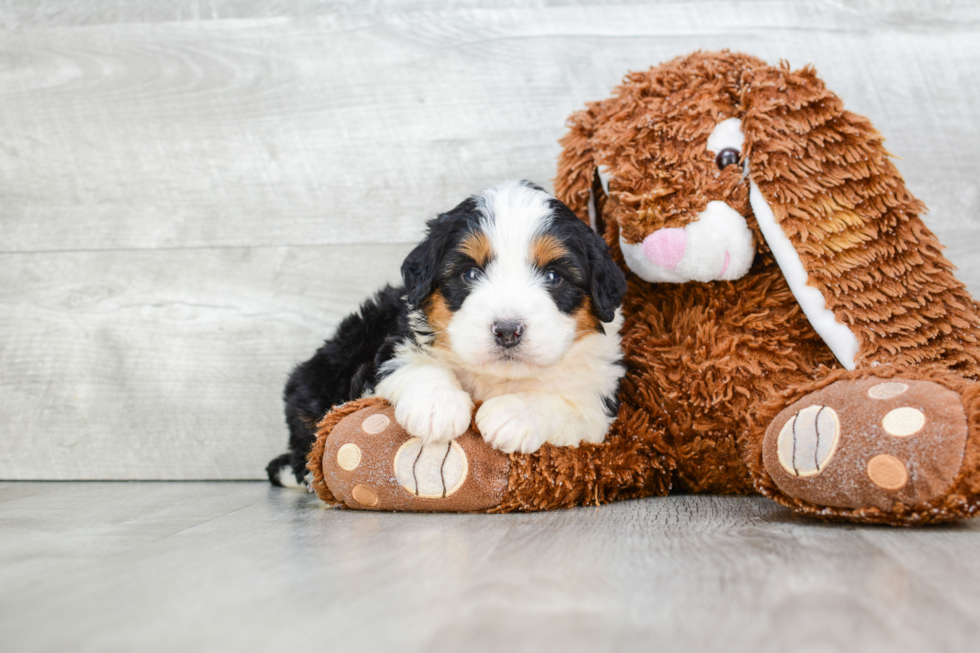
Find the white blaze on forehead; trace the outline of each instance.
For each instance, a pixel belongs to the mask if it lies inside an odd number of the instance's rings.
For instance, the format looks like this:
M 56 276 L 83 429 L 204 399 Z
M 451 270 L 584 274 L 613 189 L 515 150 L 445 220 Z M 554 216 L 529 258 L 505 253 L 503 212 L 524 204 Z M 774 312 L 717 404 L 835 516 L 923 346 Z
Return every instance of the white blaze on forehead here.
M 529 258 L 530 246 L 534 238 L 550 226 L 552 219 L 552 213 L 549 205 L 550 195 L 516 181 L 508 181 L 485 190 L 477 196 L 478 206 L 482 213 L 481 227 L 489 238 L 494 254 L 494 262 L 501 260 L 507 268 L 517 263 L 525 264 Z
M 740 151 L 744 142 L 744 136 L 741 130 L 741 124 L 739 119 L 735 118 L 731 118 L 718 123 L 708 138 L 706 150 L 716 154 L 724 149 L 734 149 Z

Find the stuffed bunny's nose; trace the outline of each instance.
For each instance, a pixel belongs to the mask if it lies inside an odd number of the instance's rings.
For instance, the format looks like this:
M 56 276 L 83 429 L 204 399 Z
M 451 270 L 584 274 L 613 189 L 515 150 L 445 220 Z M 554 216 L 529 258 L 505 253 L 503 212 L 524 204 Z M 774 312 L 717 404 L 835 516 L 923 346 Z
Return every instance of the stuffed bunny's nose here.
M 651 262 L 660 267 L 669 270 L 674 270 L 680 262 L 686 250 L 686 232 L 680 228 L 663 228 L 655 231 L 647 236 L 642 243 L 642 250 L 644 254 Z

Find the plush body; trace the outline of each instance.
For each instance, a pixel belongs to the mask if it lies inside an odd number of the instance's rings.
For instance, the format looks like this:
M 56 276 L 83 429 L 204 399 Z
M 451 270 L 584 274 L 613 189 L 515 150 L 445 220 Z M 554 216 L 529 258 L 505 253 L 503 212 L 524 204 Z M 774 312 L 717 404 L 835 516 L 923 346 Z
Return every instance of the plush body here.
M 625 289 L 624 275 L 612 260 L 604 242 L 565 206 L 529 182 L 506 182 L 483 191 L 429 222 L 426 236 L 402 265 L 403 288 L 386 287 L 340 324 L 337 333 L 309 360 L 295 369 L 285 388 L 286 420 L 290 430 L 290 451 L 272 461 L 266 471 L 274 484 L 301 484 L 306 473 L 306 458 L 314 442 L 315 425 L 332 406 L 375 394 L 393 404 L 395 421 L 425 446 L 445 445 L 467 431 L 474 416 L 486 441 L 499 451 L 531 453 L 547 442 L 560 447 L 602 441 L 618 410 L 617 389 L 622 374 L 618 308 Z
M 810 68 L 773 67 L 753 57 L 726 52 L 693 54 L 627 77 L 609 98 L 571 116 L 555 182 L 556 196 L 602 234 L 627 278 L 622 339 L 626 374 L 621 384 L 619 415 L 602 443 L 562 448 L 546 445 L 534 454 L 509 456 L 505 483 L 471 482 L 483 494 L 464 508 L 500 511 L 552 508 L 685 491 L 763 494 L 799 512 L 831 519 L 911 525 L 974 515 L 980 502 L 980 309 L 951 271 L 936 239 L 919 218 L 925 207 L 909 193 L 870 122 L 847 111 Z M 310 463 L 319 496 L 357 508 L 451 510 L 447 493 L 415 503 L 399 503 L 397 483 L 366 503 L 347 488 L 379 488 L 384 482 L 338 465 L 334 457 L 372 406 L 357 405 L 324 420 Z M 498 459 L 479 467 L 501 475 Z M 395 429 L 382 434 L 394 442 L 405 437 Z
M 959 517 L 976 509 L 978 434 L 975 429 L 980 326 L 976 304 L 941 255 L 941 246 L 918 217 L 924 208 L 908 191 L 869 121 L 848 112 L 809 68 L 792 72 L 741 54 L 696 54 L 626 78 L 613 97 L 572 116 L 556 182 L 556 193 L 585 220 L 591 215 L 627 272 L 629 287 L 624 303 L 624 345 L 629 369 L 622 401 L 652 415 L 650 436 L 673 474 L 669 486 L 692 491 L 729 492 L 759 491 L 801 511 L 828 517 L 911 522 Z M 818 389 L 864 378 L 927 379 L 960 395 L 963 412 L 956 419 L 972 425 L 945 491 L 914 506 L 886 498 L 877 505 L 826 506 L 785 493 L 762 460 L 767 429 L 784 409 Z M 742 218 L 752 233 L 754 257 L 749 269 L 732 280 L 705 280 L 690 263 L 687 276 L 664 278 L 692 258 L 711 270 L 722 268 L 721 252 L 670 245 L 720 203 Z

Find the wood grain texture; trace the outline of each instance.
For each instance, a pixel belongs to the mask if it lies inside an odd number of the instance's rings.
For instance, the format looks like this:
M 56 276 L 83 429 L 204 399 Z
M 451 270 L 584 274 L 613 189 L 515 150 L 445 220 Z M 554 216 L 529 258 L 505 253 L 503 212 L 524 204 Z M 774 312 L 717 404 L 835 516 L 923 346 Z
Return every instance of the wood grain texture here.
M 120 651 L 231 650 L 244 652 L 277 650 L 482 652 L 501 651 L 637 652 L 664 651 L 759 653 L 791 651 L 889 652 L 974 651 L 980 635 L 979 521 L 922 530 L 831 525 L 793 518 L 789 511 L 761 498 L 686 496 L 626 502 L 604 507 L 521 515 L 383 514 L 324 508 L 309 494 L 253 483 L 0 483 L 0 639 L 8 651 Z
M 405 251 L 422 233 L 424 220 L 480 188 L 506 178 L 524 177 L 549 185 L 565 118 L 587 101 L 604 97 L 628 69 L 641 69 L 695 49 L 731 48 L 799 66 L 809 61 L 852 110 L 869 116 L 886 137 L 910 188 L 933 210 L 928 219 L 974 294 L 980 294 L 980 127 L 980 6 L 974 2 L 848 1 L 629 2 L 469 0 L 344 1 L 190 0 L 81 3 L 55 0 L 0 0 L 0 478 L 255 478 L 286 436 L 279 417 L 278 388 L 292 364 L 305 356 L 365 294 L 393 276 Z
M 376 245 L 84 252 L 6 255 L 0 267 L 0 319 L 3 405 L 13 408 L 0 411 L 0 459 L 5 478 L 154 479 L 187 479 L 230 476 L 255 477 L 262 473 L 263 464 L 286 448 L 280 393 L 291 366 L 309 357 L 335 324 L 385 281 L 397 282 L 399 265 L 411 245 Z

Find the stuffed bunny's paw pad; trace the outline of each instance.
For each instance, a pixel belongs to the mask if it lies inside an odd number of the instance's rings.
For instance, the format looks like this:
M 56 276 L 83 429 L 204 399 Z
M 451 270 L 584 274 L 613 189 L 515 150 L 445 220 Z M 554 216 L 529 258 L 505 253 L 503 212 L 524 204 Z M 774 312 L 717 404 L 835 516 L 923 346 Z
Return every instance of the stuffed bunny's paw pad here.
M 766 470 L 780 490 L 790 497 L 821 506 L 855 509 L 873 507 L 890 512 L 898 502 L 910 508 L 940 498 L 951 489 L 963 462 L 967 431 L 967 422 L 959 394 L 932 382 L 870 378 L 861 380 L 840 380 L 803 398 L 782 411 L 767 430 L 763 444 L 763 459 Z
M 429 511 L 468 511 L 487 510 L 499 505 L 508 484 L 510 462 L 507 456 L 491 448 L 470 429 L 452 441 L 426 443 L 420 438 L 411 436 L 396 422 L 392 406 L 382 402 L 352 413 L 338 422 L 327 436 L 322 458 L 323 479 L 333 496 L 350 508 L 382 510 Z

